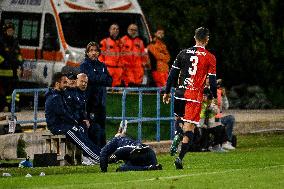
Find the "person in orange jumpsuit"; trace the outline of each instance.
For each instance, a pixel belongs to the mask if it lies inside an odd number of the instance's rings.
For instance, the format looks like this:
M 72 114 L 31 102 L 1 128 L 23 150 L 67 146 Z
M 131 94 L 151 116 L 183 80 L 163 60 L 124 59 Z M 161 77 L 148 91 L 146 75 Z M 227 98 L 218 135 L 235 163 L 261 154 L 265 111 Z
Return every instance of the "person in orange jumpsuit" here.
M 161 87 L 165 86 L 167 81 L 169 69 L 168 64 L 170 60 L 170 55 L 164 42 L 163 43 L 164 34 L 165 32 L 163 28 L 158 28 L 155 33 L 153 41 L 149 44 L 147 48 L 148 50 L 148 54 L 150 59 L 151 65 L 152 75 L 154 80 L 157 87 Z
M 104 39 L 100 42 L 101 48 L 101 54 L 99 58 L 100 61 L 106 64 L 108 71 L 111 76 L 113 80 L 112 87 L 119 86 L 121 85 L 122 74 L 123 72 L 123 66 L 120 61 L 120 40 L 118 36 L 119 34 L 119 25 L 115 23 L 110 26 L 109 31 L 109 37 L 108 37 Z
M 148 60 L 147 55 L 143 42 L 138 36 L 138 28 L 136 24 L 130 24 L 127 29 L 128 34 L 122 37 L 121 40 L 122 45 L 121 48 L 121 62 L 122 62 L 124 66 L 124 70 L 123 74 L 122 79 L 126 87 L 131 86 L 139 86 L 142 84 L 144 72 L 144 66 Z

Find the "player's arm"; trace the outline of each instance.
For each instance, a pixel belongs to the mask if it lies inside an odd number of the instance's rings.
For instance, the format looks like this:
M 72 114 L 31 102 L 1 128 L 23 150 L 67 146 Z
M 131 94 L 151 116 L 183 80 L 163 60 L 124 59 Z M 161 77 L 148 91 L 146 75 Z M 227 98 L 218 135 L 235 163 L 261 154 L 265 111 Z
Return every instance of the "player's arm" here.
M 108 164 L 108 157 L 114 152 L 115 152 L 117 145 L 116 146 L 117 142 L 118 139 L 116 137 L 114 138 L 107 143 L 102 149 L 100 153 L 100 167 L 102 172 L 107 172 Z
M 212 94 L 214 98 L 217 98 L 217 89 L 216 72 L 216 59 L 214 55 L 212 54 L 210 54 L 209 59 L 209 72 L 208 70 L 209 79 L 210 89 Z
M 180 67 L 182 60 L 182 52 L 180 52 L 176 58 L 173 64 L 168 77 L 166 85 L 165 93 L 163 97 L 163 102 L 168 104 L 170 99 L 170 92 L 172 86 L 173 88 L 176 84 L 177 83 L 180 71 L 181 70 Z
M 210 90 L 214 98 L 217 98 L 217 86 L 216 79 L 216 75 L 212 75 L 214 74 L 210 75 L 209 74 L 209 78 Z

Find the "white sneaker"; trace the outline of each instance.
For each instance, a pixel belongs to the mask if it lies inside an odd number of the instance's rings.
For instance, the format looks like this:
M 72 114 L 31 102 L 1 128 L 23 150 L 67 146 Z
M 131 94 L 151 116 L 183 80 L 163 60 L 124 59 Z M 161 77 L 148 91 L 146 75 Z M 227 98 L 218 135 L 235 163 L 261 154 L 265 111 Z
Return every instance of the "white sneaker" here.
M 124 134 L 126 133 L 128 121 L 126 119 L 124 122 L 124 127 L 123 124 L 123 119 L 120 123 L 120 127 L 118 128 L 122 131 L 120 132 Z
M 96 165 L 92 162 L 94 161 L 92 160 L 88 157 L 82 156 L 82 165 L 91 166 Z
M 231 143 L 228 141 L 224 143 L 223 142 L 222 146 L 224 149 L 231 150 L 235 150 L 235 146 L 234 148 Z

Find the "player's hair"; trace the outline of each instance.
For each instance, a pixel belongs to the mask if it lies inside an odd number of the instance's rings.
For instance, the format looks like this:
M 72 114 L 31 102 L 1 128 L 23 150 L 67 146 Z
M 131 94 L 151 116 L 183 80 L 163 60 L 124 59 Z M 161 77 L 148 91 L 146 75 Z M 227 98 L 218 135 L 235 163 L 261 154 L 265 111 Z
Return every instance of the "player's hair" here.
M 94 46 L 96 47 L 99 53 L 101 53 L 100 46 L 97 42 L 92 41 L 90 42 L 89 42 L 86 48 L 85 52 L 85 56 L 87 57 L 87 53 L 89 52 L 91 47 Z
M 79 73 L 78 75 L 77 73 L 77 78 L 81 77 L 88 78 L 87 74 L 83 73 Z
M 196 29 L 195 32 L 195 39 L 198 41 L 204 42 L 209 35 L 209 31 L 208 29 L 203 27 L 200 27 Z
M 115 25 L 119 27 L 119 24 L 114 22 L 115 23 L 112 23 L 109 27 L 110 30 L 111 26 Z
M 52 81 L 50 85 L 50 87 L 55 87 L 55 83 L 57 82 L 61 82 L 62 77 L 66 75 L 60 72 L 56 72 L 56 74 L 55 72 L 52 78 Z

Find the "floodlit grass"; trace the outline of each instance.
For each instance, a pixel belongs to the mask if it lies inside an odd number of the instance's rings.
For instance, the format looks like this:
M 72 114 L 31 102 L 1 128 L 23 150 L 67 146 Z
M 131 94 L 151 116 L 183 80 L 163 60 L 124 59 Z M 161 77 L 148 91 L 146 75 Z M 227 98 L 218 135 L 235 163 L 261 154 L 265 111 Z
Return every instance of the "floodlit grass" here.
M 114 171 L 118 165 L 111 165 L 108 173 L 99 173 L 99 166 L 87 167 L 79 166 L 24 169 L 16 168 L 4 169 L 0 169 L 0 173 L 7 172 L 11 173 L 13 177 L 0 177 L 0 188 L 6 189 L 11 188 L 56 188 L 61 189 L 68 188 L 72 189 L 95 188 L 148 188 L 169 188 L 173 189 L 186 188 L 283 188 L 284 184 L 284 134 L 266 134 L 264 135 L 247 135 L 238 137 L 238 147 L 236 151 L 225 153 L 191 153 L 187 154 L 184 160 L 184 170 L 175 170 L 173 163 L 174 158 L 166 154 L 158 156 L 159 162 L 164 166 L 162 171 L 133 172 L 117 173 Z M 46 172 L 46 176 L 42 177 L 38 176 L 41 171 Z M 24 178 L 27 173 L 33 174 L 32 178 Z

